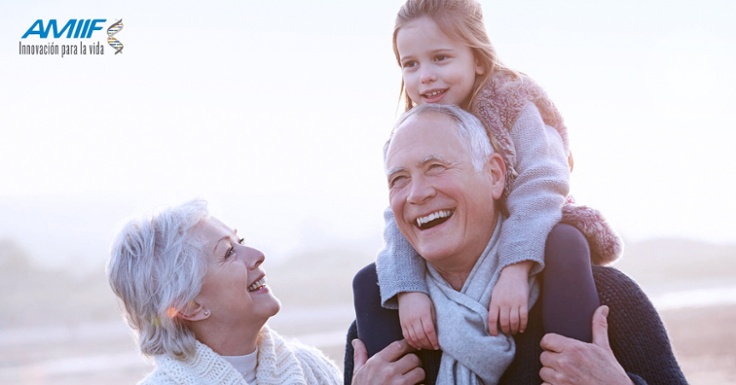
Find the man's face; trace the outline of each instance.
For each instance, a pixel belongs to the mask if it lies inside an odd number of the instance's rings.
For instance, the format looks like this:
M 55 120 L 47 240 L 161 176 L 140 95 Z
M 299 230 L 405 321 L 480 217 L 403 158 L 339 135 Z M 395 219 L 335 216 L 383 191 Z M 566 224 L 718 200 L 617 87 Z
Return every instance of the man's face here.
M 498 220 L 493 201 L 500 196 L 503 189 L 502 161 L 494 153 L 481 171 L 476 171 L 466 147 L 458 136 L 454 127 L 455 123 L 449 116 L 436 112 L 424 112 L 405 121 L 397 131 L 389 146 L 386 157 L 386 169 L 390 192 L 389 198 L 399 229 L 422 257 L 438 269 L 471 268 L 489 241 Z

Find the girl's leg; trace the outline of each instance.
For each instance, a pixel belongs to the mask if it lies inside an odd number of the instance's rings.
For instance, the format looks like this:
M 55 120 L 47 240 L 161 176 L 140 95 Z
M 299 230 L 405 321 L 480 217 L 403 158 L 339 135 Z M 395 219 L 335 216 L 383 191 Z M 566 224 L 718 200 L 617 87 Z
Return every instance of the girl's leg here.
M 586 342 L 592 342 L 592 316 L 595 310 L 600 304 L 598 295 L 592 275 L 589 246 L 583 234 L 576 228 L 567 224 L 557 224 L 550 233 L 547 239 L 545 251 L 545 266 L 542 279 L 542 307 L 543 325 L 546 333 L 555 333 Z
M 392 342 L 403 338 L 397 310 L 382 308 L 375 264 L 372 263 L 359 271 L 353 279 L 354 304 L 358 336 L 366 346 L 369 358 L 380 351 Z

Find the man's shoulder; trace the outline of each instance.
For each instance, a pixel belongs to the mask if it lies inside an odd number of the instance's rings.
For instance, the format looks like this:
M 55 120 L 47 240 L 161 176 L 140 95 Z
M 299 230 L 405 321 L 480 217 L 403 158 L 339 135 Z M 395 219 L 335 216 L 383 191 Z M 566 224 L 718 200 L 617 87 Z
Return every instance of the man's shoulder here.
M 596 280 L 600 279 L 606 282 L 612 281 L 616 281 L 627 282 L 636 285 L 636 282 L 630 277 L 620 270 L 616 268 L 611 266 L 593 265 L 592 267 L 593 275 Z
M 608 266 L 593 265 L 592 268 L 593 275 L 601 300 L 605 303 L 603 296 L 616 296 L 617 299 L 624 300 L 628 296 L 646 296 L 636 281 L 617 268 Z

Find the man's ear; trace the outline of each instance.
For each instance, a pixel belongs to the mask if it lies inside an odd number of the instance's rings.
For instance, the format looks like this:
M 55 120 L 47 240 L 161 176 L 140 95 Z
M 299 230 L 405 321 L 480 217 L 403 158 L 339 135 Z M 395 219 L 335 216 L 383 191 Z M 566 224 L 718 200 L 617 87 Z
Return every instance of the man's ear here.
M 506 179 L 506 166 L 504 161 L 500 154 L 494 153 L 489 156 L 487 165 L 488 171 L 491 178 L 491 184 L 492 196 L 494 200 L 500 199 L 504 191 Z
M 176 316 L 188 321 L 197 321 L 207 319 L 211 314 L 209 310 L 204 308 L 202 305 L 196 302 L 192 301 L 185 308 L 180 311 L 176 313 Z

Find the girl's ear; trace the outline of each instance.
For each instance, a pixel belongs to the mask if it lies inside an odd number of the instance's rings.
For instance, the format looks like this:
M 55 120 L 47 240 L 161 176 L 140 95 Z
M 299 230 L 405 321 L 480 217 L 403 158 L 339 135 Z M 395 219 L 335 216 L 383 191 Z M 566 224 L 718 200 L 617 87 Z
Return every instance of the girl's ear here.
M 476 65 L 475 71 L 476 75 L 480 76 L 485 74 L 485 67 L 476 57 L 475 61 L 475 65 Z
M 491 190 L 493 199 L 496 200 L 500 199 L 504 191 L 506 179 L 506 166 L 502 157 L 498 153 L 494 153 L 489 156 L 487 165 L 488 171 L 491 178 Z
M 176 316 L 188 321 L 198 321 L 203 320 L 209 318 L 210 314 L 211 314 L 209 310 L 205 309 L 202 305 L 194 301 L 189 304 L 181 311 L 177 312 Z

